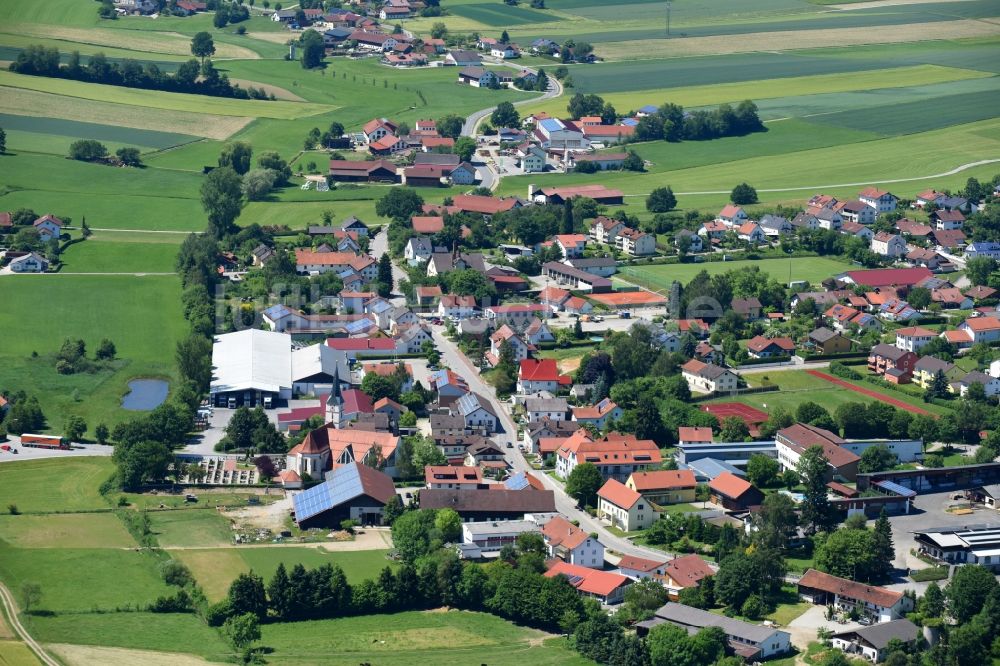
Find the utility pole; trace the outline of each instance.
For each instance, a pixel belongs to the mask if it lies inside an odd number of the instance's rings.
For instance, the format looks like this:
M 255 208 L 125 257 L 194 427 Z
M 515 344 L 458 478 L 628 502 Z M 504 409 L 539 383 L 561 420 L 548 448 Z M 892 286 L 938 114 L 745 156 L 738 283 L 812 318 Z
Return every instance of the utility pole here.
M 669 39 L 670 34 L 671 4 L 671 0 L 666 0 L 666 35 Z

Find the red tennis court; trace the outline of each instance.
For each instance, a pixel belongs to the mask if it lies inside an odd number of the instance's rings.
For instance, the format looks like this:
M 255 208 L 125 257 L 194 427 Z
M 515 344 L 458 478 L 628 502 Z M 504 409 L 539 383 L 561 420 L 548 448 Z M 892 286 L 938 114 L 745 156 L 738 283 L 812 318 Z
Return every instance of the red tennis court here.
M 733 416 L 741 418 L 749 425 L 753 425 L 765 422 L 768 417 L 767 413 L 742 403 L 731 402 L 729 403 L 718 403 L 707 405 L 702 408 L 705 412 L 709 413 L 717 417 L 721 421 L 725 418 Z

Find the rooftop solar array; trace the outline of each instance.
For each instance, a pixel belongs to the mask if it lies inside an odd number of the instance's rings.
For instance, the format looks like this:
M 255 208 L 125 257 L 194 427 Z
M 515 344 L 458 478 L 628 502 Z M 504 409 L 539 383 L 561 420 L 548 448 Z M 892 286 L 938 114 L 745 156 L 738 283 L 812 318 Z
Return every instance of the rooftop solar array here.
M 902 497 L 914 497 L 918 494 L 913 490 L 891 481 L 885 480 L 876 482 L 872 484 L 886 491 Z
M 505 487 L 510 490 L 521 490 L 528 486 L 529 484 L 526 474 L 522 472 L 511 477 L 505 481 Z
M 332 472 L 325 482 L 296 495 L 293 499 L 296 520 L 300 522 L 339 505 L 363 494 L 364 492 L 357 466 L 353 465 L 345 465 Z

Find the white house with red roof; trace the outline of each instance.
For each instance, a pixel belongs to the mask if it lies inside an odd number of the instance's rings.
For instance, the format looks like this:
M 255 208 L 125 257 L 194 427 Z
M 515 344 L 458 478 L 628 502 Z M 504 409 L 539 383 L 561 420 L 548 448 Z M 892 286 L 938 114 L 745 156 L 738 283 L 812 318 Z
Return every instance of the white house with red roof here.
M 441 298 L 438 304 L 438 314 L 442 317 L 460 319 L 465 319 L 473 316 L 477 307 L 474 295 L 467 295 L 445 294 Z
M 441 466 L 429 465 L 424 468 L 426 487 L 433 489 L 477 489 L 483 482 L 481 467 L 472 466 L 461 466 L 445 465 Z
M 550 558 L 558 559 L 571 564 L 601 569 L 604 565 L 604 546 L 598 539 L 580 527 L 573 524 L 561 516 L 556 516 L 547 522 L 542 529 L 542 534 Z
M 301 274 L 314 275 L 330 272 L 341 273 L 348 270 L 357 271 L 367 281 L 375 280 L 377 276 L 377 265 L 374 259 L 366 254 L 360 255 L 348 252 L 327 251 L 323 252 L 304 248 L 295 249 L 296 271 Z
M 737 233 L 740 240 L 752 243 L 762 243 L 767 241 L 766 235 L 759 225 L 755 222 L 751 221 L 747 221 L 739 225 L 737 229 Z
M 970 343 L 975 344 L 981 342 L 988 343 L 1000 341 L 1000 318 L 985 316 L 981 317 L 969 318 L 959 325 L 958 330 L 962 331 L 968 336 Z
M 486 360 L 494 367 L 499 363 L 502 349 L 505 343 L 511 347 L 515 363 L 528 358 L 533 346 L 530 347 L 509 325 L 504 324 L 491 335 L 490 340 L 490 349 L 485 355 Z
M 387 136 L 395 136 L 397 129 L 397 124 L 386 118 L 378 118 L 368 121 L 361 129 L 367 143 L 371 144 Z
M 882 256 L 893 258 L 901 257 L 907 253 L 907 247 L 906 242 L 901 235 L 884 232 L 879 232 L 874 235 L 871 241 L 870 248 L 873 252 Z
M 923 327 L 916 326 L 903 328 L 896 330 L 895 346 L 900 349 L 913 352 L 916 352 L 929 343 L 938 335 L 935 331 Z
M 590 230 L 590 234 L 597 242 L 612 245 L 615 243 L 616 236 L 626 227 L 625 223 L 619 220 L 607 217 L 602 215 L 597 217 L 591 225 Z
M 653 470 L 651 471 L 635 472 L 629 476 L 625 484 L 629 488 L 638 492 L 646 499 L 658 505 L 662 505 L 694 502 L 697 482 L 694 472 L 690 470 Z
M 767 338 L 763 336 L 758 335 L 748 341 L 747 346 L 748 354 L 753 358 L 766 358 L 784 356 L 789 356 L 795 351 L 795 344 L 790 338 L 786 337 Z
M 678 430 L 679 445 L 683 446 L 691 444 L 711 444 L 713 441 L 713 432 L 711 427 L 698 427 L 680 426 Z
M 593 306 L 591 302 L 579 296 L 572 296 L 565 301 L 564 306 L 564 311 L 571 315 L 577 315 L 588 314 L 593 310 Z
M 639 493 L 630 489 L 622 483 L 614 479 L 608 479 L 598 492 L 598 518 L 625 532 L 647 529 L 657 519 L 658 515 L 651 504 Z
M 696 554 L 690 554 L 673 559 L 667 563 L 664 572 L 664 584 L 670 596 L 676 598 L 683 589 L 698 587 L 705 578 L 714 575 L 715 571 L 706 561 Z
M 628 578 L 616 573 L 598 570 L 561 561 L 556 561 L 543 576 L 552 578 L 558 575 L 564 575 L 582 596 L 596 599 L 604 605 L 613 605 L 623 601 L 625 591 L 632 581 Z
M 664 584 L 664 579 L 667 562 L 663 561 L 646 559 L 630 555 L 623 555 L 617 564 L 619 573 L 635 580 L 652 579 Z
M 635 229 L 626 227 L 621 229 L 615 239 L 615 245 L 628 255 L 633 256 L 646 256 L 655 254 L 656 248 L 656 240 L 654 235 Z
M 662 461 L 662 455 L 655 441 L 637 439 L 634 435 L 611 432 L 602 437 L 594 437 L 583 427 L 564 439 L 556 452 L 556 475 L 565 480 L 579 464 L 588 463 L 594 464 L 605 479 L 615 479 L 622 483 L 634 472 L 643 471 L 659 465 Z
M 517 385 L 517 393 L 524 395 L 547 391 L 554 394 L 562 387 L 568 388 L 572 383 L 572 378 L 567 375 L 560 374 L 555 359 L 524 359 L 520 361 Z
M 583 256 L 587 241 L 587 236 L 580 234 L 561 234 L 554 237 L 554 241 L 557 247 L 561 250 L 564 259 L 569 259 Z
M 554 312 L 562 310 L 566 301 L 571 297 L 570 291 L 554 286 L 546 286 L 539 294 L 538 299 L 541 304 L 550 306 Z
M 858 200 L 875 209 L 877 214 L 881 214 L 891 212 L 896 209 L 898 198 L 893 195 L 889 192 L 875 187 L 867 187 L 859 192 Z
M 748 215 L 741 206 L 733 204 L 728 204 L 717 214 L 716 221 L 722 222 L 729 226 L 739 226 L 750 219 Z

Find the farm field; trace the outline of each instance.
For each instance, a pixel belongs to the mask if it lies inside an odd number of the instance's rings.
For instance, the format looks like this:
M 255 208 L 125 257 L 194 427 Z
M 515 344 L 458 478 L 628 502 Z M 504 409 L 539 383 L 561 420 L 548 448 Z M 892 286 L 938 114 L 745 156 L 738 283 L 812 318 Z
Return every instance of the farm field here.
M 19 116 L 10 114 L 0 114 L 0 123 L 9 134 L 12 130 L 30 133 L 56 135 L 64 137 L 92 139 L 148 149 L 162 149 L 197 140 L 195 136 L 149 130 L 145 130 L 52 118 Z
M 992 73 L 975 70 L 931 65 L 916 65 L 887 69 L 836 73 L 684 87 L 672 87 L 605 94 L 601 96 L 622 112 L 637 109 L 648 104 L 658 105 L 669 102 L 688 107 L 706 106 L 751 99 L 757 102 L 764 99 L 903 87 L 991 77 Z M 566 99 L 558 98 L 536 105 L 527 105 L 525 112 L 545 111 L 551 114 L 565 114 Z
M 212 508 L 183 508 L 175 510 L 152 510 L 148 512 L 152 531 L 161 547 L 165 548 L 176 547 L 212 547 L 229 545 L 232 540 L 232 531 L 229 522 Z
M 62 511 L 84 511 L 108 508 L 108 502 L 98 493 L 98 487 L 114 472 L 110 458 L 100 457 L 72 457 L 56 461 L 46 460 L 5 461 L 0 467 L 0 505 L 5 507 L 14 503 L 23 514 Z
M 224 597 L 232 580 L 242 573 L 252 570 L 262 576 L 267 581 L 271 578 L 279 563 L 284 563 L 287 569 L 300 562 L 307 568 L 314 568 L 327 563 L 337 564 L 341 567 L 350 582 L 355 583 L 365 579 L 377 577 L 378 573 L 387 566 L 395 566 L 384 557 L 388 550 L 351 551 L 328 551 L 321 547 L 275 545 L 271 547 L 201 548 L 168 549 L 172 556 L 187 564 L 210 600 L 216 601 Z
M 135 547 L 136 543 L 115 514 L 109 513 L 0 516 L 0 540 L 16 548 L 124 548 Z
M 786 284 L 790 281 L 806 281 L 813 285 L 817 285 L 825 279 L 856 267 L 846 262 L 827 257 L 803 257 L 805 258 L 721 261 L 709 262 L 625 267 L 619 274 L 623 280 L 634 280 L 636 284 L 659 290 L 667 290 L 675 280 L 685 284 L 703 270 L 711 275 L 723 273 L 749 267 L 757 267 L 780 282 Z
M 174 276 L 91 276 L 54 274 L 3 278 L 5 306 L 0 312 L 0 330 L 18 330 L 21 334 L 8 337 L 0 353 L 0 386 L 18 388 L 39 397 L 51 431 L 58 432 L 64 418 L 70 414 L 81 414 L 91 428 L 102 422 L 112 426 L 129 414 L 120 408 L 120 399 L 127 391 L 127 382 L 134 377 L 174 377 L 175 371 L 172 351 L 186 326 L 180 314 L 180 281 Z M 83 338 L 91 355 L 102 338 L 110 337 L 116 345 L 118 360 L 94 374 L 82 373 L 62 375 L 55 371 L 53 357 L 66 337 Z M 36 307 L 44 301 L 46 308 Z
M 542 632 L 519 627 L 491 615 L 460 611 L 432 612 L 401 612 L 388 617 L 371 616 L 299 623 L 280 623 L 263 627 L 262 642 L 275 648 L 268 661 L 279 664 L 330 664 L 355 665 L 362 659 L 375 663 L 396 666 L 425 662 L 430 662 L 444 666 L 486 663 L 502 666 L 528 663 L 543 666 L 558 664 L 570 666 L 592 663 L 573 652 L 562 638 L 549 638 Z M 301 640 L 302 631 L 308 632 L 317 639 L 306 642 Z

